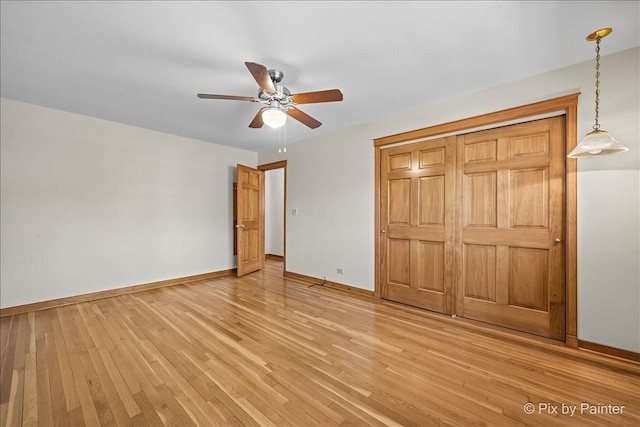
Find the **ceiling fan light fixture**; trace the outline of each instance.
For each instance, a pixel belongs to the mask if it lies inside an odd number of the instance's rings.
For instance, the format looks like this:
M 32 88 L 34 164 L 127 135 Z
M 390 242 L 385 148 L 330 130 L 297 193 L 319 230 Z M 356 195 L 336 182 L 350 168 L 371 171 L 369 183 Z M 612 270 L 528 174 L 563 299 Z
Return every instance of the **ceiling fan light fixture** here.
M 262 118 L 264 123 L 268 126 L 274 129 L 278 128 L 283 126 L 286 122 L 287 115 L 282 109 L 277 106 L 272 106 L 262 112 Z

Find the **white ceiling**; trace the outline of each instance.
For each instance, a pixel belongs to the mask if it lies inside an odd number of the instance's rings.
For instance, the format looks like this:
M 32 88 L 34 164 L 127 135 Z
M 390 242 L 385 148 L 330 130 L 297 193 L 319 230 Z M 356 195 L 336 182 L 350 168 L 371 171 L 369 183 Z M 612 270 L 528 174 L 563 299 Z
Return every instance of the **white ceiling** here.
M 640 45 L 640 7 L 638 1 L 494 1 L 400 2 L 396 1 L 322 2 L 316 1 L 116 2 L 70 2 L 1 1 L 1 93 L 2 97 L 259 152 L 278 145 L 277 130 L 247 128 L 261 105 L 248 102 L 198 99 L 196 93 L 256 96 L 259 88 L 243 62 L 255 62 L 284 71 L 283 84 L 295 93 L 338 88 L 344 93 L 344 102 L 304 105 L 299 108 L 324 124 L 315 131 L 289 118 L 286 143 L 290 144 L 452 97 L 595 58 L 595 44 L 585 41 L 586 34 L 603 27 L 613 27 L 613 34 L 602 42 L 602 53 L 606 55 Z

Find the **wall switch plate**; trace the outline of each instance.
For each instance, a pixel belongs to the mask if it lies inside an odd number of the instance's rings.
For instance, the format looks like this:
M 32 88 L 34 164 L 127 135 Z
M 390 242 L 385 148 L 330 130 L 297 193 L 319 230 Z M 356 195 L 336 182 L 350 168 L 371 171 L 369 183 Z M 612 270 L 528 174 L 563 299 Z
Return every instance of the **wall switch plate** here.
M 292 215 L 297 216 L 298 214 L 298 210 L 299 209 L 295 208 L 293 209 L 292 210 Z
M 341 268 L 337 268 L 336 271 L 338 274 L 343 274 L 343 269 Z

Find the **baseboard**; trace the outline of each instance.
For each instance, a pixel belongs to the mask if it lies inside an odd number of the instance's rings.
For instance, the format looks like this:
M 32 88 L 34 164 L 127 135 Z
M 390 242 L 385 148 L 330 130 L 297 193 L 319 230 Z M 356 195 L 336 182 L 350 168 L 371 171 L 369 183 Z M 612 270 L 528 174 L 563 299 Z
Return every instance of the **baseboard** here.
M 266 254 L 265 257 L 267 259 L 279 261 L 284 261 L 284 256 L 272 254 Z
M 334 289 L 350 293 L 361 296 L 373 297 L 375 292 L 367 290 L 350 286 L 335 282 L 327 281 L 325 283 L 324 279 L 308 276 L 288 271 L 284 271 L 284 276 L 288 278 L 295 279 L 305 282 L 312 283 L 322 283 L 324 281 L 323 286 Z
M 85 294 L 28 304 L 4 308 L 0 308 L 0 318 L 35 311 L 54 308 L 72 304 L 80 303 L 134 293 L 180 284 L 209 279 L 230 275 L 235 273 L 236 269 L 231 269 L 172 279 L 142 284 Z
M 565 345 L 570 348 L 576 348 L 576 350 L 579 346 L 579 341 L 577 337 L 572 335 L 567 335 L 565 341 Z
M 616 348 L 583 340 L 579 340 L 579 348 L 609 355 L 624 359 L 629 360 L 640 363 L 640 353 L 635 352 Z

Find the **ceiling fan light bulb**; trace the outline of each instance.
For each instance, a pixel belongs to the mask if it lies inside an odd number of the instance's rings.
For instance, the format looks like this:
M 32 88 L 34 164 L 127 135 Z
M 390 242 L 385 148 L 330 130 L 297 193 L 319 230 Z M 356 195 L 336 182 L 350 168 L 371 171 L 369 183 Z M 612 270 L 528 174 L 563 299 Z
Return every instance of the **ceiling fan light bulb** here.
M 628 148 L 614 138 L 605 130 L 596 129 L 586 135 L 572 151 L 567 157 L 571 158 L 592 157 L 618 153 L 627 151 Z
M 283 126 L 286 122 L 286 114 L 280 109 L 276 107 L 272 107 L 265 110 L 262 114 L 262 118 L 264 123 L 268 126 L 275 129 Z

